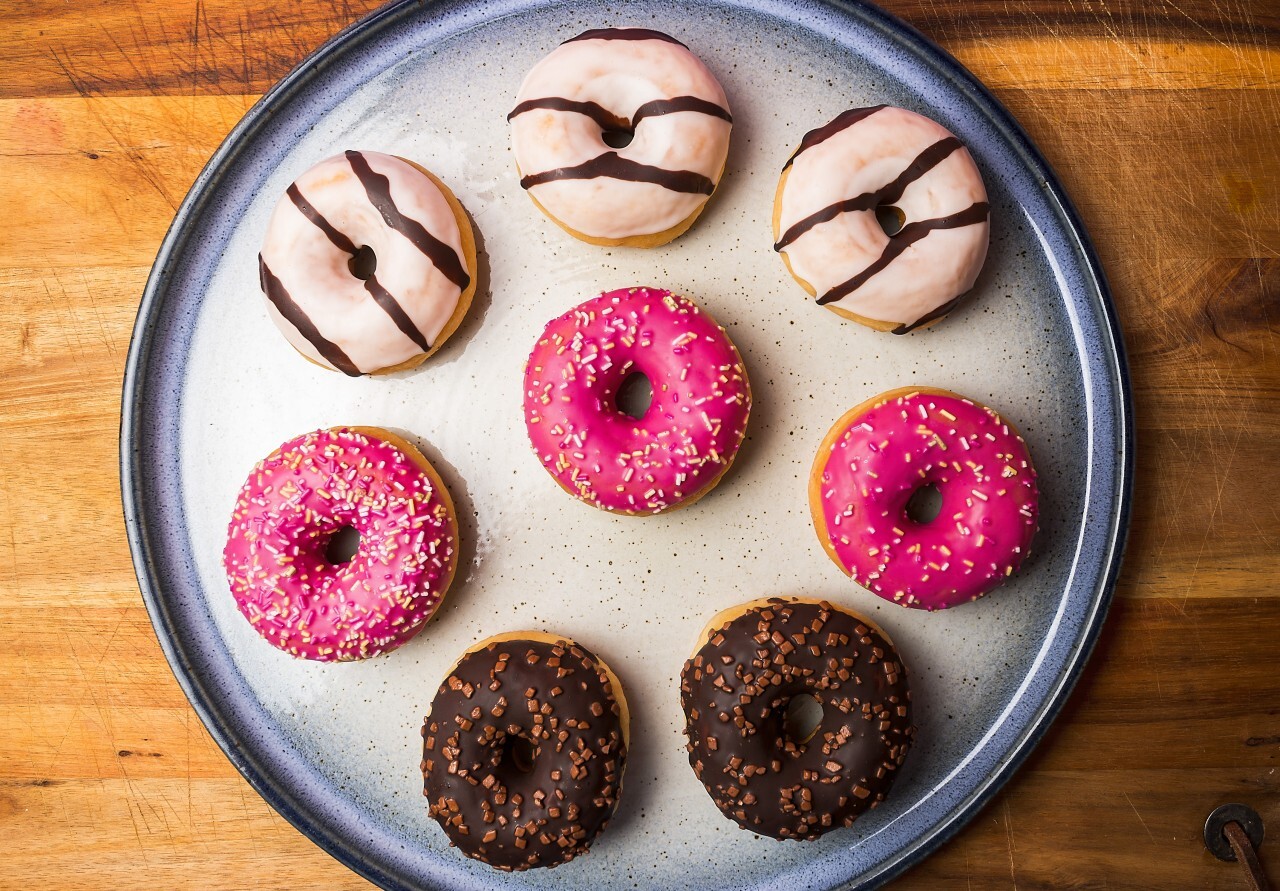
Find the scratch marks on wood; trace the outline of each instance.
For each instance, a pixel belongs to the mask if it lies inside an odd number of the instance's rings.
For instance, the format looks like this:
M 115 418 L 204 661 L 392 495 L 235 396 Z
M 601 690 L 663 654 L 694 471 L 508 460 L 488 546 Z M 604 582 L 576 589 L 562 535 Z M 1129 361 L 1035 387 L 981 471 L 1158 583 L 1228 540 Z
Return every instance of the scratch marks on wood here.
M 1156 845 L 1156 840 L 1149 828 L 1129 796 L 1127 792 L 1122 792 L 1126 800 L 1135 814 L 1143 828 L 1148 835 L 1152 843 Z

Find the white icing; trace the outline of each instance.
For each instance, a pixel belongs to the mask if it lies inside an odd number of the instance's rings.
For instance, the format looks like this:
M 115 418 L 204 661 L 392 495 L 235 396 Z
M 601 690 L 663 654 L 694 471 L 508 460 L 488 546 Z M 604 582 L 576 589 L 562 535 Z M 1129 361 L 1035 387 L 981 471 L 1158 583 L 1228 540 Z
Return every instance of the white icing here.
M 554 97 L 594 103 L 627 121 L 644 102 L 692 95 L 729 111 L 726 95 L 713 74 L 686 47 L 658 39 L 632 40 L 589 39 L 565 43 L 541 60 L 526 76 L 515 102 Z M 590 117 L 574 112 L 534 108 L 512 119 L 513 149 L 522 176 L 574 166 L 611 151 L 639 163 L 674 171 L 689 170 L 718 182 L 727 154 L 731 124 L 717 116 L 687 110 L 642 119 L 629 146 L 616 150 L 603 142 L 601 127 Z M 554 181 L 533 186 L 529 191 L 548 212 L 573 229 L 592 237 L 613 239 L 651 234 L 669 229 L 695 213 L 710 196 L 678 192 L 653 184 L 603 178 Z
M 361 371 L 367 373 L 401 364 L 424 352 L 401 330 L 347 266 L 351 255 L 339 248 L 298 209 L 287 194 L 280 198 L 269 222 L 262 249 L 263 260 L 324 338 L 338 345 Z M 369 246 L 376 255 L 376 276 L 432 346 L 456 310 L 461 292 L 408 237 L 389 227 L 371 201 L 344 154 L 315 164 L 294 182 L 307 202 L 357 247 Z M 400 214 L 418 222 L 432 235 L 454 250 L 465 268 L 467 263 L 456 218 L 445 196 L 430 178 L 400 158 L 373 152 L 361 152 L 372 170 L 388 178 L 390 193 Z M 267 299 L 268 312 L 292 346 L 324 367 L 334 367 Z
M 781 198 L 780 234 L 799 221 L 835 203 L 876 191 L 897 178 L 926 148 L 953 134 L 932 120 L 900 108 L 885 107 L 799 154 L 790 169 Z M 850 294 L 828 304 L 870 319 L 909 325 L 972 288 L 985 259 L 989 235 L 988 221 L 956 228 L 933 230 Z M 892 238 L 883 232 L 873 210 L 846 212 L 807 231 L 783 250 L 795 275 L 811 284 L 819 297 L 857 275 L 878 259 Z M 988 198 L 981 177 L 967 149 L 959 148 L 909 186 L 894 205 L 903 212 L 907 224 L 954 214 Z

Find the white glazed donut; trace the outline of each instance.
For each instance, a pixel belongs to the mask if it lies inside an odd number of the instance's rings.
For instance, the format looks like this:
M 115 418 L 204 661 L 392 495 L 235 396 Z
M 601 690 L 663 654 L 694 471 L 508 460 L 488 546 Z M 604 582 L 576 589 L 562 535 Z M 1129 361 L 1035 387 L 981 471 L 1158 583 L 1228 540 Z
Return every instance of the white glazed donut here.
M 434 176 L 402 158 L 379 153 L 348 151 L 311 167 L 288 188 L 271 215 L 259 260 L 260 281 L 272 319 L 300 354 L 320 365 L 353 376 L 411 368 L 439 348 L 464 317 L 475 289 L 475 242 L 466 214 L 452 193 Z
M 823 127 L 809 132 L 784 167 L 774 206 L 775 250 L 780 251 L 792 275 L 822 304 L 842 315 L 878 329 L 900 334 L 934 323 L 950 312 L 973 286 L 986 257 L 989 237 L 989 206 L 983 181 L 967 149 L 947 130 L 930 119 L 901 108 L 878 106 L 848 110 Z M 877 219 L 877 210 L 896 208 L 903 225 L 891 236 Z
M 512 125 L 513 147 L 522 187 L 546 214 L 573 236 L 595 244 L 651 247 L 669 242 L 691 226 L 717 185 L 725 166 L 732 121 L 725 93 L 711 71 L 682 44 L 661 32 L 637 28 L 592 30 L 566 41 L 537 64 L 524 79 L 509 119 Z M 615 150 L 606 140 L 624 134 L 631 142 Z

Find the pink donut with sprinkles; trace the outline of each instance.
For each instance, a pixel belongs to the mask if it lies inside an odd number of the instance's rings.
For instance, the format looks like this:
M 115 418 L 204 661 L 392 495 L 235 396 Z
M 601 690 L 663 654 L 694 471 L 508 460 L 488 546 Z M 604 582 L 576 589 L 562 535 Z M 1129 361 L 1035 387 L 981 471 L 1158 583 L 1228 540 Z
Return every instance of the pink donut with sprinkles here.
M 810 504 L 816 531 L 829 556 L 842 570 L 878 596 L 911 608 L 936 610 L 973 600 L 993 590 L 1017 569 L 1026 556 L 1037 527 L 1039 493 L 1036 474 L 1025 443 L 1017 431 L 994 410 L 944 389 L 902 388 L 883 393 L 846 413 L 831 429 L 818 450 L 810 480 Z M 908 514 L 908 504 L 919 489 L 936 486 L 942 500 L 937 517 L 919 523 Z
M 629 515 L 656 514 L 690 504 L 714 487 L 729 468 L 745 434 L 751 403 L 749 381 L 737 349 L 713 319 L 689 299 L 661 289 L 640 287 L 611 291 L 578 306 L 548 323 L 526 363 L 524 401 L 526 425 L 534 451 L 557 483 L 576 498 L 602 510 Z M 638 419 L 618 408 L 618 395 L 625 382 L 638 372 L 649 379 L 653 401 Z
M 325 662 L 361 660 L 393 650 L 411 639 L 436 612 L 454 576 L 457 564 L 458 529 L 452 500 L 435 470 L 418 449 L 397 435 L 376 427 L 324 429 L 289 440 L 256 466 L 241 490 L 230 523 L 223 563 L 237 607 L 265 641 L 296 657 Z M 335 535 L 349 527 L 360 537 L 354 555 L 344 561 L 331 548 Z

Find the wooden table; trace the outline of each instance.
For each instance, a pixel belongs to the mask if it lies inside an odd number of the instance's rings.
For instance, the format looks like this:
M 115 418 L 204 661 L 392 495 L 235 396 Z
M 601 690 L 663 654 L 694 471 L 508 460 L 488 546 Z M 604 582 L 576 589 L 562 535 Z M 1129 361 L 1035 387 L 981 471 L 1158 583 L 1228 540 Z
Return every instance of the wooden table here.
M 1063 717 L 1013 782 L 952 842 L 897 883 L 899 888 L 1243 888 L 1240 868 L 1212 860 L 1200 843 L 1202 820 L 1216 804 L 1239 799 L 1256 807 L 1280 837 L 1280 244 L 1280 8 L 1274 0 L 898 0 L 888 5 L 960 58 L 1010 107 L 1056 167 L 1090 228 L 1115 292 L 1129 350 L 1137 408 L 1137 486 L 1128 560 L 1102 640 Z M 0 381 L 0 444 L 5 462 L 0 509 L 0 888 L 367 888 L 277 816 L 232 769 L 184 700 L 162 656 L 138 593 L 123 530 L 116 466 L 120 380 L 136 308 L 155 251 L 190 182 L 229 129 L 264 90 L 316 45 L 374 5 L 370 0 L 201 0 L 179 7 L 157 0 L 6 5 L 0 36 Z M 1280 878 L 1280 840 L 1261 852 Z

